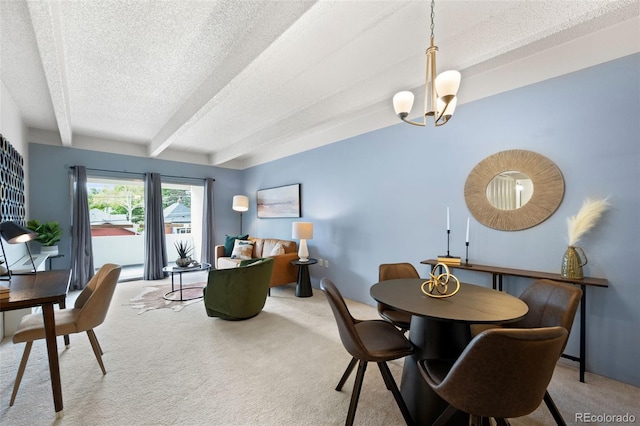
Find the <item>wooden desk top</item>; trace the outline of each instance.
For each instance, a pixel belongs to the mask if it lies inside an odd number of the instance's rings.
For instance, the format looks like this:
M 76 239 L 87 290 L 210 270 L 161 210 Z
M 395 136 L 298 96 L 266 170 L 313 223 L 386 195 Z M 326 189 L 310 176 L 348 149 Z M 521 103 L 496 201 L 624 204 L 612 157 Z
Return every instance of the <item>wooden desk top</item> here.
M 462 283 L 459 292 L 452 297 L 439 299 L 428 297 L 421 292 L 421 284 L 426 280 L 419 278 L 382 281 L 372 286 L 370 290 L 371 296 L 377 301 L 411 314 L 435 319 L 467 323 L 497 323 L 514 321 L 523 317 L 528 311 L 528 306 L 521 300 L 506 293 L 475 285 Z
M 56 303 L 65 298 L 69 287 L 71 274 L 71 270 L 55 270 L 53 271 L 43 271 L 36 274 L 18 275 L 12 275 L 10 281 L 3 281 L 4 285 L 9 285 L 10 291 L 10 298 L 0 300 L 0 311 L 5 311 L 19 309 L 41 305 L 45 303 Z
M 608 287 L 608 280 L 603 278 L 584 277 L 583 279 L 574 279 L 564 278 L 559 274 L 544 272 L 527 270 L 475 264 L 466 265 L 464 264 L 456 265 L 446 264 L 451 269 L 461 269 L 480 272 L 484 272 L 502 275 L 506 275 L 524 277 L 535 279 L 548 279 L 568 283 L 589 285 L 603 287 Z M 435 259 L 429 259 L 420 262 L 420 263 L 434 266 L 439 262 Z

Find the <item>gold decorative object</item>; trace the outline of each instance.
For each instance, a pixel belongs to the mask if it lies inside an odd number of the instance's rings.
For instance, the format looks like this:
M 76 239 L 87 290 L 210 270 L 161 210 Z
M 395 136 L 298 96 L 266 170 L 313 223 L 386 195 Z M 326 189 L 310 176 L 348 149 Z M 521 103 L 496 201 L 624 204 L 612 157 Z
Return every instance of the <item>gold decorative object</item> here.
M 426 295 L 433 298 L 446 298 L 454 295 L 460 290 L 460 283 L 457 277 L 450 273 L 448 266 L 443 263 L 437 263 L 432 270 L 430 275 L 430 279 L 421 284 L 421 291 Z M 450 279 L 455 280 L 455 289 L 450 293 L 448 293 Z M 444 272 L 436 275 L 436 271 L 440 269 L 444 269 Z M 428 290 L 425 290 L 425 286 L 427 286 Z
M 580 279 L 584 278 L 583 269 L 582 267 L 587 264 L 588 260 L 582 248 L 575 246 L 569 246 L 565 252 L 562 260 L 561 275 L 565 278 L 576 279 Z M 582 254 L 578 255 L 578 250 Z
M 568 217 L 568 240 L 569 246 L 565 252 L 562 261 L 561 272 L 561 276 L 565 278 L 576 279 L 582 279 L 584 276 L 582 267 L 587 264 L 588 260 L 582 248 L 576 245 L 581 237 L 595 225 L 603 213 L 609 206 L 608 199 L 595 200 L 587 198 L 584 202 L 579 212 L 574 216 Z
M 466 181 L 464 189 L 464 195 L 467 206 L 475 219 L 484 225 L 494 229 L 509 231 L 523 230 L 538 225 L 547 219 L 559 206 L 564 194 L 564 179 L 558 167 L 549 159 L 532 151 L 520 150 L 508 150 L 496 153 L 484 159 L 473 168 Z M 529 176 L 533 185 L 533 192 L 529 201 L 520 208 L 508 210 L 499 209 L 492 205 L 487 196 L 487 188 L 490 182 L 498 175 L 516 171 Z

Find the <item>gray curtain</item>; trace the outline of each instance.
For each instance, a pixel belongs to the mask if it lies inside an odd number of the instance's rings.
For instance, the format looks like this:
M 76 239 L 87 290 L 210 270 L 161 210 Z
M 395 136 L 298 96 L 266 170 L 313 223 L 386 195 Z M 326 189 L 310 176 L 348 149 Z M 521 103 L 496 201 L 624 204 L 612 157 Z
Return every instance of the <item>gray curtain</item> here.
M 167 266 L 167 254 L 166 250 L 161 184 L 161 176 L 157 173 L 146 173 L 145 178 L 145 251 L 144 276 L 144 280 L 154 280 L 164 278 L 163 267 Z
M 202 235 L 201 262 L 209 263 L 215 267 L 214 262 L 214 251 L 215 247 L 214 228 L 215 221 L 214 218 L 214 179 L 210 178 L 205 179 L 204 191 L 203 214 Z
M 73 171 L 72 224 L 72 236 L 71 263 L 72 276 L 71 279 L 71 288 L 78 290 L 83 289 L 94 274 L 94 269 L 92 248 L 91 231 L 88 203 L 86 168 L 83 166 L 74 166 Z

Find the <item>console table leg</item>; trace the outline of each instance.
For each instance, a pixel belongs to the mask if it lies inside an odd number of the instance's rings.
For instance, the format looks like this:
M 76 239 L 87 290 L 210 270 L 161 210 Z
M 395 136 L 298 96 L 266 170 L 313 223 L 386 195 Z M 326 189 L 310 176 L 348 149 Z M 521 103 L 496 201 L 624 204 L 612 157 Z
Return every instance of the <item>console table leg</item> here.
M 581 306 L 580 333 L 580 356 L 579 365 L 580 371 L 579 375 L 580 377 L 580 382 L 585 383 L 586 356 L 586 331 L 585 333 L 586 325 L 586 287 L 583 283 L 581 286 L 582 291 Z

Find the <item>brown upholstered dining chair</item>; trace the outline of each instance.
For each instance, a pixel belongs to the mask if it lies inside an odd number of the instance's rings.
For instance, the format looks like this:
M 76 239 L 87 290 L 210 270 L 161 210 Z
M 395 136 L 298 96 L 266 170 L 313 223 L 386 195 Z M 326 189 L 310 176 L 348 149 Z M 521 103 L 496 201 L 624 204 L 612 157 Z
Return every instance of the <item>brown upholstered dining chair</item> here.
M 395 263 L 391 264 L 379 264 L 379 281 L 383 281 L 395 279 L 408 278 L 419 278 L 419 274 L 413 265 L 409 263 Z M 410 329 L 411 314 L 406 312 L 397 310 L 383 303 L 378 303 L 378 312 L 381 317 L 394 325 L 404 332 Z
M 543 328 L 515 329 L 498 328 L 486 330 L 475 337 L 456 361 L 432 360 L 419 360 L 418 369 L 433 391 L 449 404 L 433 425 L 444 425 L 459 410 L 471 415 L 471 419 L 485 425 L 485 418 L 495 417 L 497 424 L 509 424 L 507 419 L 524 416 L 536 410 L 542 401 L 568 334 L 567 330 L 562 327 L 547 327 Z
M 121 270 L 119 265 L 105 263 L 87 284 L 74 303 L 74 308 L 54 311 L 56 336 L 66 335 L 75 333 L 86 332 L 99 365 L 104 375 L 106 373 L 101 356 L 103 352 L 95 335 L 93 329 L 104 322 Z M 42 315 L 38 314 L 30 314 L 23 317 L 13 337 L 13 344 L 26 342 L 25 347 L 14 385 L 10 406 L 13 406 L 25 369 L 34 340 L 45 339 L 45 330 Z
M 522 318 L 515 322 L 504 324 L 501 327 L 510 328 L 533 328 L 559 326 L 565 328 L 569 334 L 582 296 L 582 290 L 576 286 L 546 279 L 535 280 L 519 297 L 530 307 L 528 313 Z M 544 402 L 558 425 L 567 425 L 548 391 L 544 394 Z M 476 334 L 487 327 L 480 325 L 472 325 L 472 334 Z M 567 342 L 566 340 L 561 350 L 564 351 Z
M 352 393 L 346 424 L 348 426 L 353 424 L 364 376 L 368 362 L 377 362 L 386 386 L 392 393 L 407 424 L 413 424 L 411 416 L 401 395 L 386 362 L 392 360 L 405 357 L 413 352 L 413 347 L 403 334 L 390 323 L 382 320 L 359 320 L 352 317 L 340 292 L 331 280 L 324 277 L 321 281 L 321 287 L 329 302 L 336 320 L 341 340 L 346 350 L 353 356 L 335 390 L 340 391 L 351 373 L 358 362 L 358 369 Z

